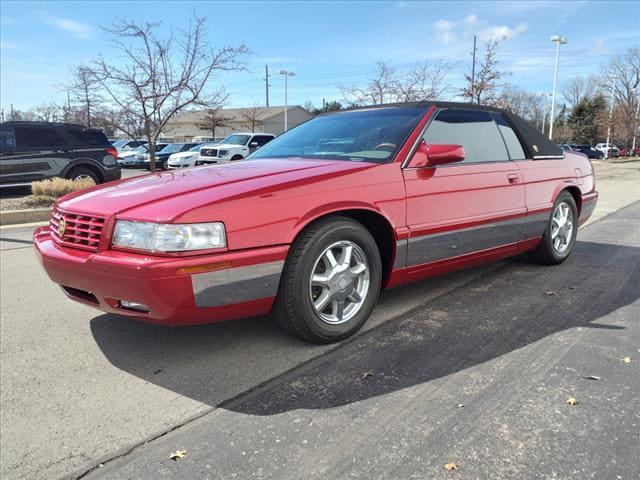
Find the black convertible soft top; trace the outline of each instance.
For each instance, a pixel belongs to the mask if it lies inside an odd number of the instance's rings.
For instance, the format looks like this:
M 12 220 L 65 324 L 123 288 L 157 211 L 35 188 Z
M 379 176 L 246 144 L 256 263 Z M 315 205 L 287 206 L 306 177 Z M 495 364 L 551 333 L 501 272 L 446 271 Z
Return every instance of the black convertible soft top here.
M 377 108 L 400 107 L 414 107 L 418 106 L 427 107 L 434 106 L 444 109 L 450 108 L 463 109 L 476 109 L 496 112 L 502 114 L 512 126 L 517 134 L 528 158 L 536 160 L 549 159 L 560 159 L 564 158 L 564 152 L 561 148 L 539 131 L 536 127 L 526 120 L 511 112 L 500 108 L 460 102 L 428 101 L 420 102 L 378 105 L 369 107 L 359 108 L 355 110 Z

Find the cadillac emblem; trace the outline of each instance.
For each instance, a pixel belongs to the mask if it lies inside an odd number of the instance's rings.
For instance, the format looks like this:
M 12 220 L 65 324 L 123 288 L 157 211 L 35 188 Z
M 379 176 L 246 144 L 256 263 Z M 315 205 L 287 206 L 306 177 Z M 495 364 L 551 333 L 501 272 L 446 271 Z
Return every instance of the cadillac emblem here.
M 57 230 L 60 237 L 63 238 L 66 230 L 66 222 L 64 218 L 62 216 L 59 221 Z

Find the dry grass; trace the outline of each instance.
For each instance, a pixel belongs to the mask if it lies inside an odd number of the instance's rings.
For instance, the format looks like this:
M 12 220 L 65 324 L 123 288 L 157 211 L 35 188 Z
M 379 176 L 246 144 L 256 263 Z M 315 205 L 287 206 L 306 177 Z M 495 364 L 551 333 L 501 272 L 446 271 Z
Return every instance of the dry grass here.
M 93 186 L 96 184 L 91 180 L 78 180 L 74 181 L 56 177 L 54 178 L 40 181 L 32 182 L 31 186 L 34 203 L 46 203 L 47 201 L 52 202 L 61 197 L 69 193 L 85 189 Z

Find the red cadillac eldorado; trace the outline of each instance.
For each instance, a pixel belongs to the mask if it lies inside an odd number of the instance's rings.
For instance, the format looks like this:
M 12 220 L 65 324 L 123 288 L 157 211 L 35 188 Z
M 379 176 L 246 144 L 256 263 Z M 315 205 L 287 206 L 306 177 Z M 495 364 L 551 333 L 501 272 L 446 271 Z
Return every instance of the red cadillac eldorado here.
M 34 232 L 34 246 L 49 277 L 61 286 L 68 297 L 98 309 L 164 325 L 191 325 L 273 313 L 282 327 L 315 343 L 337 341 L 355 333 L 369 317 L 381 290 L 446 272 L 527 252 L 540 264 L 560 264 L 571 254 L 579 226 L 589 218 L 597 202 L 593 169 L 585 155 L 560 149 L 519 116 L 499 109 L 459 103 L 425 102 L 373 107 L 322 115 L 285 133 L 256 151 L 245 161 L 155 174 L 106 184 L 62 197 L 55 205 L 49 225 Z

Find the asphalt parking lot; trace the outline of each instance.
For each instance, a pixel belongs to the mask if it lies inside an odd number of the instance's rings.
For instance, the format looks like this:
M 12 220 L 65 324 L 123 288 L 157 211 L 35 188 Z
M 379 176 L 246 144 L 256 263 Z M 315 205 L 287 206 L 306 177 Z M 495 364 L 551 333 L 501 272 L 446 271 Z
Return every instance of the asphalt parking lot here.
M 2 320 L 0 324 L 2 435 L 0 476 L 4 479 L 94 478 L 445 478 L 634 478 L 640 466 L 636 453 L 640 447 L 640 377 L 637 363 L 640 358 L 640 162 L 596 165 L 601 198 L 592 223 L 581 231 L 574 255 L 560 268 L 543 268 L 517 258 L 386 292 L 364 334 L 339 346 L 312 346 L 281 332 L 267 317 L 202 327 L 170 329 L 141 324 L 69 302 L 39 267 L 29 244 L 33 226 L 0 228 Z M 175 450 L 187 450 L 185 458 L 174 462 L 167 458 Z M 458 471 L 444 471 L 444 463 L 456 462 Z M 574 407 L 565 403 L 569 396 L 578 399 Z M 631 364 L 619 361 L 630 355 Z

